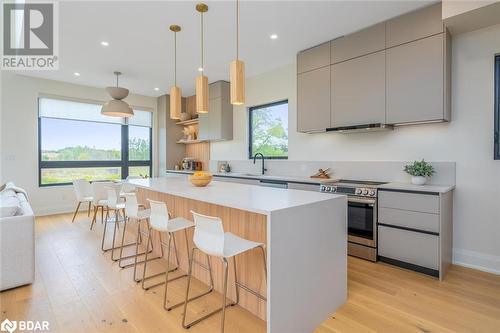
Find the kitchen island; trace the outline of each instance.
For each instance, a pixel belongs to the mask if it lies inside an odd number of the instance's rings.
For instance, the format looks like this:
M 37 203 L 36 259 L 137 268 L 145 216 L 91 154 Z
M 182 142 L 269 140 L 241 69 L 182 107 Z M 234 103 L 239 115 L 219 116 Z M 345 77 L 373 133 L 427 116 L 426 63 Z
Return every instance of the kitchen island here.
M 288 332 L 306 333 L 312 331 L 345 302 L 347 297 L 347 226 L 346 219 L 347 201 L 346 196 L 214 181 L 206 187 L 194 187 L 185 176 L 172 175 L 160 178 L 128 180 L 137 186 L 138 200 L 145 204 L 147 198 L 166 202 L 172 215 L 192 219 L 191 210 L 207 215 L 218 216 L 223 220 L 225 230 L 251 240 L 266 244 L 268 277 L 266 285 L 262 264 L 258 250 L 238 256 L 238 277 L 240 282 L 266 296 L 267 302 L 240 289 L 240 305 L 261 319 L 267 321 L 267 332 L 277 333 Z M 217 260 L 212 260 L 216 291 L 222 291 L 222 264 Z M 177 239 L 181 269 L 187 271 L 187 254 L 181 237 Z M 208 273 L 195 265 L 192 274 L 201 281 L 208 284 Z M 229 280 L 228 297 L 234 300 L 234 281 Z M 204 256 L 197 256 L 196 261 L 204 262 Z M 192 230 L 189 236 L 191 246 Z

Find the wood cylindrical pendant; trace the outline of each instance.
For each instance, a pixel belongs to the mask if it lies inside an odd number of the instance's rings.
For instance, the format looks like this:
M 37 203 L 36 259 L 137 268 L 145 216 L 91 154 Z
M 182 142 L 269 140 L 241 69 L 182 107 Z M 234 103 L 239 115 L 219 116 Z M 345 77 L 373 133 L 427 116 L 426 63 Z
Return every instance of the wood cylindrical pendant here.
M 182 99 L 181 90 L 180 88 L 176 86 L 172 86 L 170 92 L 170 118 L 173 119 L 180 119 L 180 115 L 182 107 Z
M 231 104 L 236 105 L 241 105 L 245 103 L 245 66 L 243 61 L 237 60 L 233 60 L 230 65 L 230 92 Z
M 205 75 L 201 75 L 196 78 L 196 109 L 197 113 L 207 113 L 209 112 L 208 107 L 209 93 L 208 88 L 208 79 Z

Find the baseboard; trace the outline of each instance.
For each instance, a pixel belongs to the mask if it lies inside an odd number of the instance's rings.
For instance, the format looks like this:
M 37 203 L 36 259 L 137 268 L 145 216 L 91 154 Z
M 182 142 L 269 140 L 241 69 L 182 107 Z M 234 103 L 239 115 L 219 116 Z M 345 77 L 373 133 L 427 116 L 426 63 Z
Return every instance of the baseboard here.
M 41 216 L 66 213 L 74 212 L 76 206 L 74 205 L 71 206 L 50 207 L 32 207 L 35 214 L 35 216 Z
M 455 249 L 453 252 L 453 262 L 454 264 L 483 271 L 491 273 L 500 275 L 500 257 L 492 255 L 474 251 L 459 249 Z

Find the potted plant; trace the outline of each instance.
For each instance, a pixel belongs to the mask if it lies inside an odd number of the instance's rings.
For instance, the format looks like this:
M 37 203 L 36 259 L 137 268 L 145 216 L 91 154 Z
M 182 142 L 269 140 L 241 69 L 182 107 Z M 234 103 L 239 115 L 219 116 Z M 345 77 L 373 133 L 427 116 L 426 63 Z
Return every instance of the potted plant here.
M 411 180 L 412 184 L 419 185 L 425 185 L 427 178 L 431 177 L 434 173 L 434 169 L 430 163 L 426 162 L 422 159 L 421 161 L 415 161 L 411 164 L 406 165 L 404 168 L 405 172 L 412 176 Z

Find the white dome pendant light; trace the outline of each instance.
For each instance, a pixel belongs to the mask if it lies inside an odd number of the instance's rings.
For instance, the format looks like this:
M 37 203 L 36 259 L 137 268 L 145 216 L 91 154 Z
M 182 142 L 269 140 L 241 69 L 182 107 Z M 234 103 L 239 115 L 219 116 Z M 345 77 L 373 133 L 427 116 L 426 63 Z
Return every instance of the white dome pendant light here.
M 171 87 L 170 92 L 170 119 L 179 120 L 181 112 L 182 104 L 182 95 L 181 88 L 177 87 L 176 75 L 177 55 L 176 47 L 177 43 L 176 40 L 176 36 L 177 32 L 181 31 L 181 27 L 177 25 L 171 25 L 170 28 L 171 31 L 174 32 L 174 86 Z
M 125 88 L 119 87 L 118 82 L 118 78 L 122 73 L 118 71 L 113 72 L 116 76 L 116 87 L 107 87 L 105 88 L 108 93 L 113 99 L 107 102 L 102 106 L 101 113 L 103 115 L 115 117 L 124 117 L 128 118 L 134 115 L 133 109 L 124 101 L 121 100 L 125 98 L 129 95 L 129 90 Z
M 200 74 L 196 79 L 196 109 L 197 113 L 208 113 L 208 93 L 209 95 L 208 86 L 208 78 L 204 74 L 204 33 L 203 18 L 203 14 L 208 11 L 208 7 L 205 3 L 200 3 L 196 5 L 196 10 L 200 13 L 201 23 L 201 66 L 199 70 Z
M 236 105 L 241 105 L 245 103 L 245 65 L 243 61 L 239 60 L 239 0 L 236 0 L 236 60 L 232 61 L 230 65 L 230 94 L 231 104 Z

